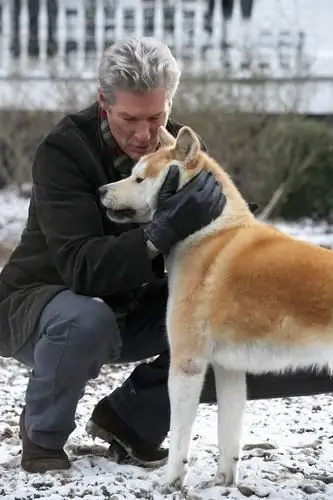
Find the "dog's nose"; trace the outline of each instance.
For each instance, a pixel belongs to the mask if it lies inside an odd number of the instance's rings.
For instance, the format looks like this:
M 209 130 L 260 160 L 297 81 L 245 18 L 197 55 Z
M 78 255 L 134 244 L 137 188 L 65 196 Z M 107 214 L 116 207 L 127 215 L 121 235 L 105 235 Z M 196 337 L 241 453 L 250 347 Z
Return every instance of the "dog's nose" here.
M 101 197 L 105 196 L 107 192 L 107 188 L 104 184 L 103 186 L 100 186 L 98 190 Z

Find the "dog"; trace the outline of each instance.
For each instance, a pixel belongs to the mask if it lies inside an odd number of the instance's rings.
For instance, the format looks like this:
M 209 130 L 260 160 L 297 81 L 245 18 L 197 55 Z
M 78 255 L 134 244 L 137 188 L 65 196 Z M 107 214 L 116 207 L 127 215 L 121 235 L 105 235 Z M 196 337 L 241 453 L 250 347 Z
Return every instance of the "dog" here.
M 166 322 L 168 340 L 170 348 L 170 365 L 168 383 L 171 410 L 169 454 L 163 483 L 174 488 L 182 486 L 185 480 L 193 426 L 204 378 L 208 365 L 212 365 L 215 377 L 218 408 L 218 438 L 219 458 L 214 481 L 216 485 L 237 486 L 243 419 L 246 402 L 246 372 L 257 374 L 290 371 L 306 367 L 318 370 L 326 368 L 331 372 L 331 361 L 333 357 L 333 252 L 292 237 L 255 217 L 229 175 L 213 158 L 201 150 L 199 141 L 194 131 L 188 127 L 182 127 L 175 139 L 162 126 L 159 130 L 160 146 L 158 150 L 141 158 L 134 167 L 131 176 L 121 181 L 105 185 L 104 195 L 101 200 L 111 219 L 117 222 L 136 222 L 145 224 L 153 218 L 159 191 L 171 164 L 177 164 L 180 172 L 179 189 L 203 169 L 209 170 L 221 183 L 227 200 L 221 215 L 208 225 L 177 244 L 166 258 L 169 288 Z

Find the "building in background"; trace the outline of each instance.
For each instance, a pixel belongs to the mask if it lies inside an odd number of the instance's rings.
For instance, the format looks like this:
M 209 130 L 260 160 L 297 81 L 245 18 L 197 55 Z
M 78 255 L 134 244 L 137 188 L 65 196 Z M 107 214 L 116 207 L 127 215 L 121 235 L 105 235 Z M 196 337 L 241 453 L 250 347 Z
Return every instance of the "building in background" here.
M 104 48 L 127 35 L 153 36 L 166 42 L 180 63 L 183 71 L 182 82 L 189 79 L 204 80 L 206 86 L 215 81 L 222 82 L 228 99 L 232 81 L 237 95 L 252 95 L 254 86 L 264 80 L 266 87 L 265 109 L 290 109 L 290 95 L 303 112 L 333 112 L 333 59 L 332 55 L 333 35 L 331 24 L 333 17 L 333 0 L 320 0 L 320 9 L 317 0 L 0 0 L 0 106 L 20 105 L 56 107 L 58 102 L 54 96 L 59 90 L 59 82 L 76 82 L 75 99 L 91 85 L 95 85 L 98 65 Z M 221 86 L 211 91 L 214 95 L 221 90 Z M 17 104 L 17 93 L 21 96 L 21 104 Z M 284 94 L 281 100 L 281 84 Z
M 330 55 L 333 39 L 330 20 L 333 16 L 333 1 L 321 0 L 320 10 L 316 0 L 206 0 L 0 0 L 0 73 L 5 76 L 11 74 L 30 75 L 35 74 L 41 77 L 75 75 L 81 72 L 82 77 L 92 78 L 96 71 L 96 63 L 104 47 L 125 35 L 140 35 L 155 36 L 165 40 L 188 72 L 195 73 L 211 71 L 220 72 L 221 76 L 246 77 L 263 72 L 272 77 L 300 74 L 312 69 L 315 75 L 332 74 L 333 59 Z

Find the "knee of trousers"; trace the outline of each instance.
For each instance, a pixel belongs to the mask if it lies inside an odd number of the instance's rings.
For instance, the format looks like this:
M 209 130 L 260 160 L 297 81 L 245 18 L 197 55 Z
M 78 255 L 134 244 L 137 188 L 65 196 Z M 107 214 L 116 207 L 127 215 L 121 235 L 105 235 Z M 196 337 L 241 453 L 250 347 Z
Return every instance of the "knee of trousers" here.
M 89 358 L 104 355 L 107 360 L 118 359 L 120 356 L 122 345 L 120 332 L 115 315 L 111 308 L 99 298 L 88 298 L 86 296 L 82 306 L 75 311 L 72 311 L 71 317 L 69 321 L 70 325 L 70 341 L 73 347 L 77 347 L 77 353 Z

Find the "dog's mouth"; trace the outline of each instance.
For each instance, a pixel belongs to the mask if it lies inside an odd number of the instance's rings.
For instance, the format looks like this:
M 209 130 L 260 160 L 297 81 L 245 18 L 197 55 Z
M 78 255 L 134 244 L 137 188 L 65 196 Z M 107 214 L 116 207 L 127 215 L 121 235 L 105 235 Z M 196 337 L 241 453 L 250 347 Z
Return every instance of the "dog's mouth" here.
M 136 210 L 129 208 L 117 209 L 117 210 L 109 208 L 107 208 L 107 215 L 109 219 L 119 221 L 126 220 L 126 221 L 130 220 L 134 218 L 136 214 Z

